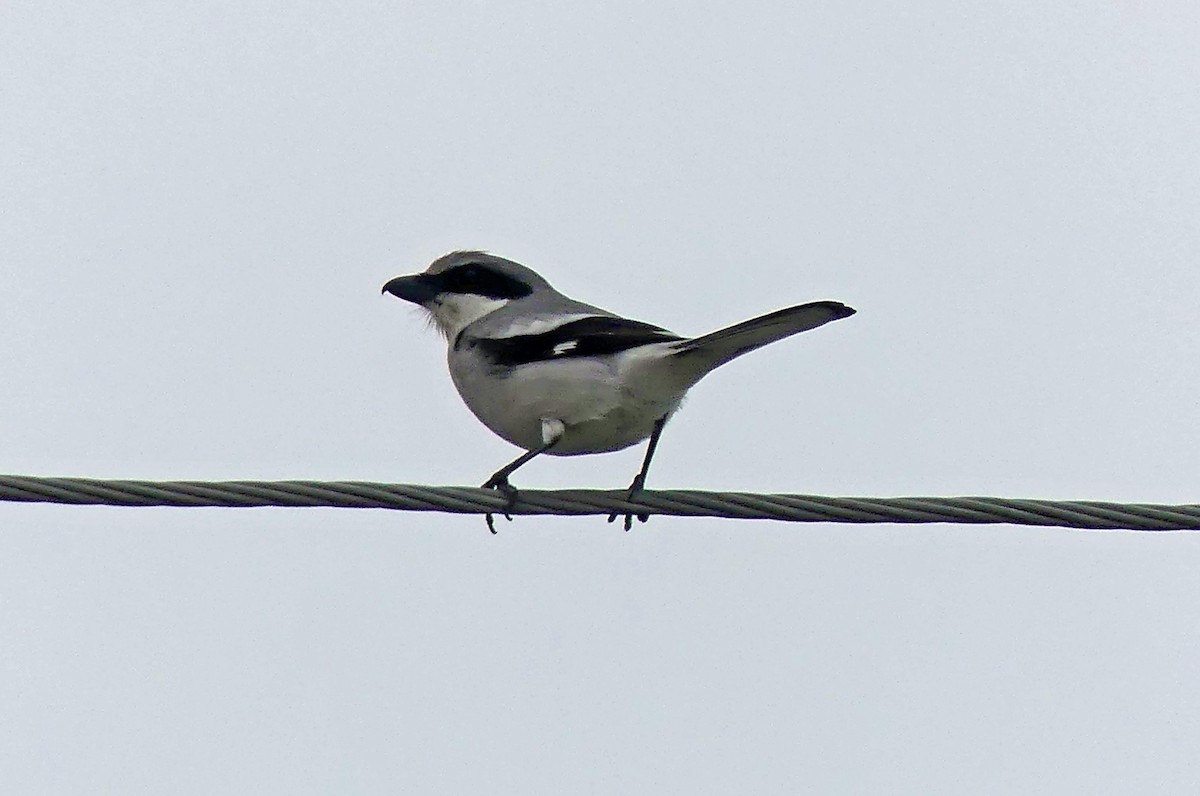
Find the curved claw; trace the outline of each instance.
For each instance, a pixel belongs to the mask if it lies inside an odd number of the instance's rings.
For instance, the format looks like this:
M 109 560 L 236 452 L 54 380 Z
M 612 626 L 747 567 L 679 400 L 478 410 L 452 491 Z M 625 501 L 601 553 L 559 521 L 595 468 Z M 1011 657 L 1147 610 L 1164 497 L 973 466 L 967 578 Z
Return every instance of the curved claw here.
M 494 524 L 494 513 L 487 513 L 485 516 L 485 521 L 490 532 L 494 535 L 498 533 Z M 507 521 L 512 522 L 512 516 L 506 513 L 501 515 L 504 516 Z
M 631 531 L 633 518 L 636 516 L 639 522 L 644 523 L 648 522 L 649 514 L 623 514 L 615 513 L 609 515 L 607 522 L 612 523 L 620 516 L 624 516 L 624 521 L 623 525 L 626 532 Z
M 511 522 L 513 518 L 509 512 L 516 505 L 518 490 L 510 484 L 506 476 L 494 475 L 480 488 L 496 490 L 505 496 L 506 502 L 505 510 L 501 513 L 507 521 Z M 489 530 L 493 535 L 497 534 L 494 522 L 494 513 L 490 512 L 485 515 L 485 521 Z
M 645 475 L 640 473 L 635 478 L 628 490 L 626 496 L 626 500 L 632 500 L 635 495 L 644 488 Z M 623 515 L 624 517 L 624 530 L 627 532 L 631 530 L 633 522 L 633 518 L 636 516 L 640 523 L 646 523 L 649 518 L 649 514 L 645 513 L 639 513 L 635 514 L 627 513 Z M 609 515 L 608 522 L 612 524 L 621 513 L 617 512 Z

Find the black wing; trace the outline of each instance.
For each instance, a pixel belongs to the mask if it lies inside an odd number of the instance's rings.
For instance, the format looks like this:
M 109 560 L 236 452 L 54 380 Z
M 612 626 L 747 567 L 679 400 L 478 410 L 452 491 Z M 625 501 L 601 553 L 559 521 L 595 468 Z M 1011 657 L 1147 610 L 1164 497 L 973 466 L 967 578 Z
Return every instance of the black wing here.
M 610 355 L 648 344 L 682 340 L 682 338 L 657 326 L 616 317 L 592 316 L 569 322 L 542 333 L 498 338 L 470 338 L 456 342 L 456 347 L 467 345 L 479 348 L 498 366 L 513 367 L 534 362 L 572 358 Z

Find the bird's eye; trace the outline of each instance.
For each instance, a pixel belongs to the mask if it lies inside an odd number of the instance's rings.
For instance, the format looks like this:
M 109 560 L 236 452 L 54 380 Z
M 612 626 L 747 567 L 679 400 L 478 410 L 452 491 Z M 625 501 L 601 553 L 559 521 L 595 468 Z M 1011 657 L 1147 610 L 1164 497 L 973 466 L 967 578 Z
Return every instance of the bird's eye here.
M 467 292 L 479 283 L 481 275 L 480 270 L 477 266 L 472 265 L 468 265 L 454 269 L 447 273 L 447 282 L 450 287 L 457 292 Z

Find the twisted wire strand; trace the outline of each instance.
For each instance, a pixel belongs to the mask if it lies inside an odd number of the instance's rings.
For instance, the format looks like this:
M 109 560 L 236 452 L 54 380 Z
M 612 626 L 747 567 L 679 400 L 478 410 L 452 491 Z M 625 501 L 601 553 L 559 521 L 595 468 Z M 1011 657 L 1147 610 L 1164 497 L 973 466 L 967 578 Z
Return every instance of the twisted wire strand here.
M 1200 505 L 1123 504 L 1092 501 L 1059 501 L 981 497 L 921 497 L 875 498 L 716 492 L 689 490 L 648 490 L 627 501 L 624 490 L 523 490 L 509 513 L 516 515 L 577 515 L 641 514 L 742 519 L 769 519 L 794 522 L 1010 524 L 1084 529 L 1167 530 L 1200 530 Z M 40 477 L 0 475 L 0 500 L 88 505 L 204 507 L 340 507 L 481 514 L 505 512 L 505 498 L 494 491 L 468 487 L 442 487 L 350 481 L 159 481 Z

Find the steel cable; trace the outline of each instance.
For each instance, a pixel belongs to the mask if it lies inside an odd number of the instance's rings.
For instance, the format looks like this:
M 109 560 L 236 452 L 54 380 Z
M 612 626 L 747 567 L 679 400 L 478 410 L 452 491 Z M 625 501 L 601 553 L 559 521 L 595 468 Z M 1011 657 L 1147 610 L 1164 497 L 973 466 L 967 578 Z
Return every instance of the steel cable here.
M 627 501 L 624 490 L 521 490 L 516 505 L 508 512 L 514 515 L 580 515 L 639 514 L 742 519 L 769 519 L 794 522 L 1007 524 L 1094 529 L 1160 530 L 1200 530 L 1200 505 L 1123 504 L 1092 501 L 1059 501 L 981 497 L 927 497 L 873 498 L 715 492 L 688 490 L 646 490 Z M 468 487 L 442 487 L 350 481 L 325 482 L 307 481 L 158 481 L 61 478 L 0 475 L 0 500 L 85 505 L 205 507 L 317 507 L 370 508 L 474 514 L 499 513 L 505 509 L 505 499 L 494 491 Z

